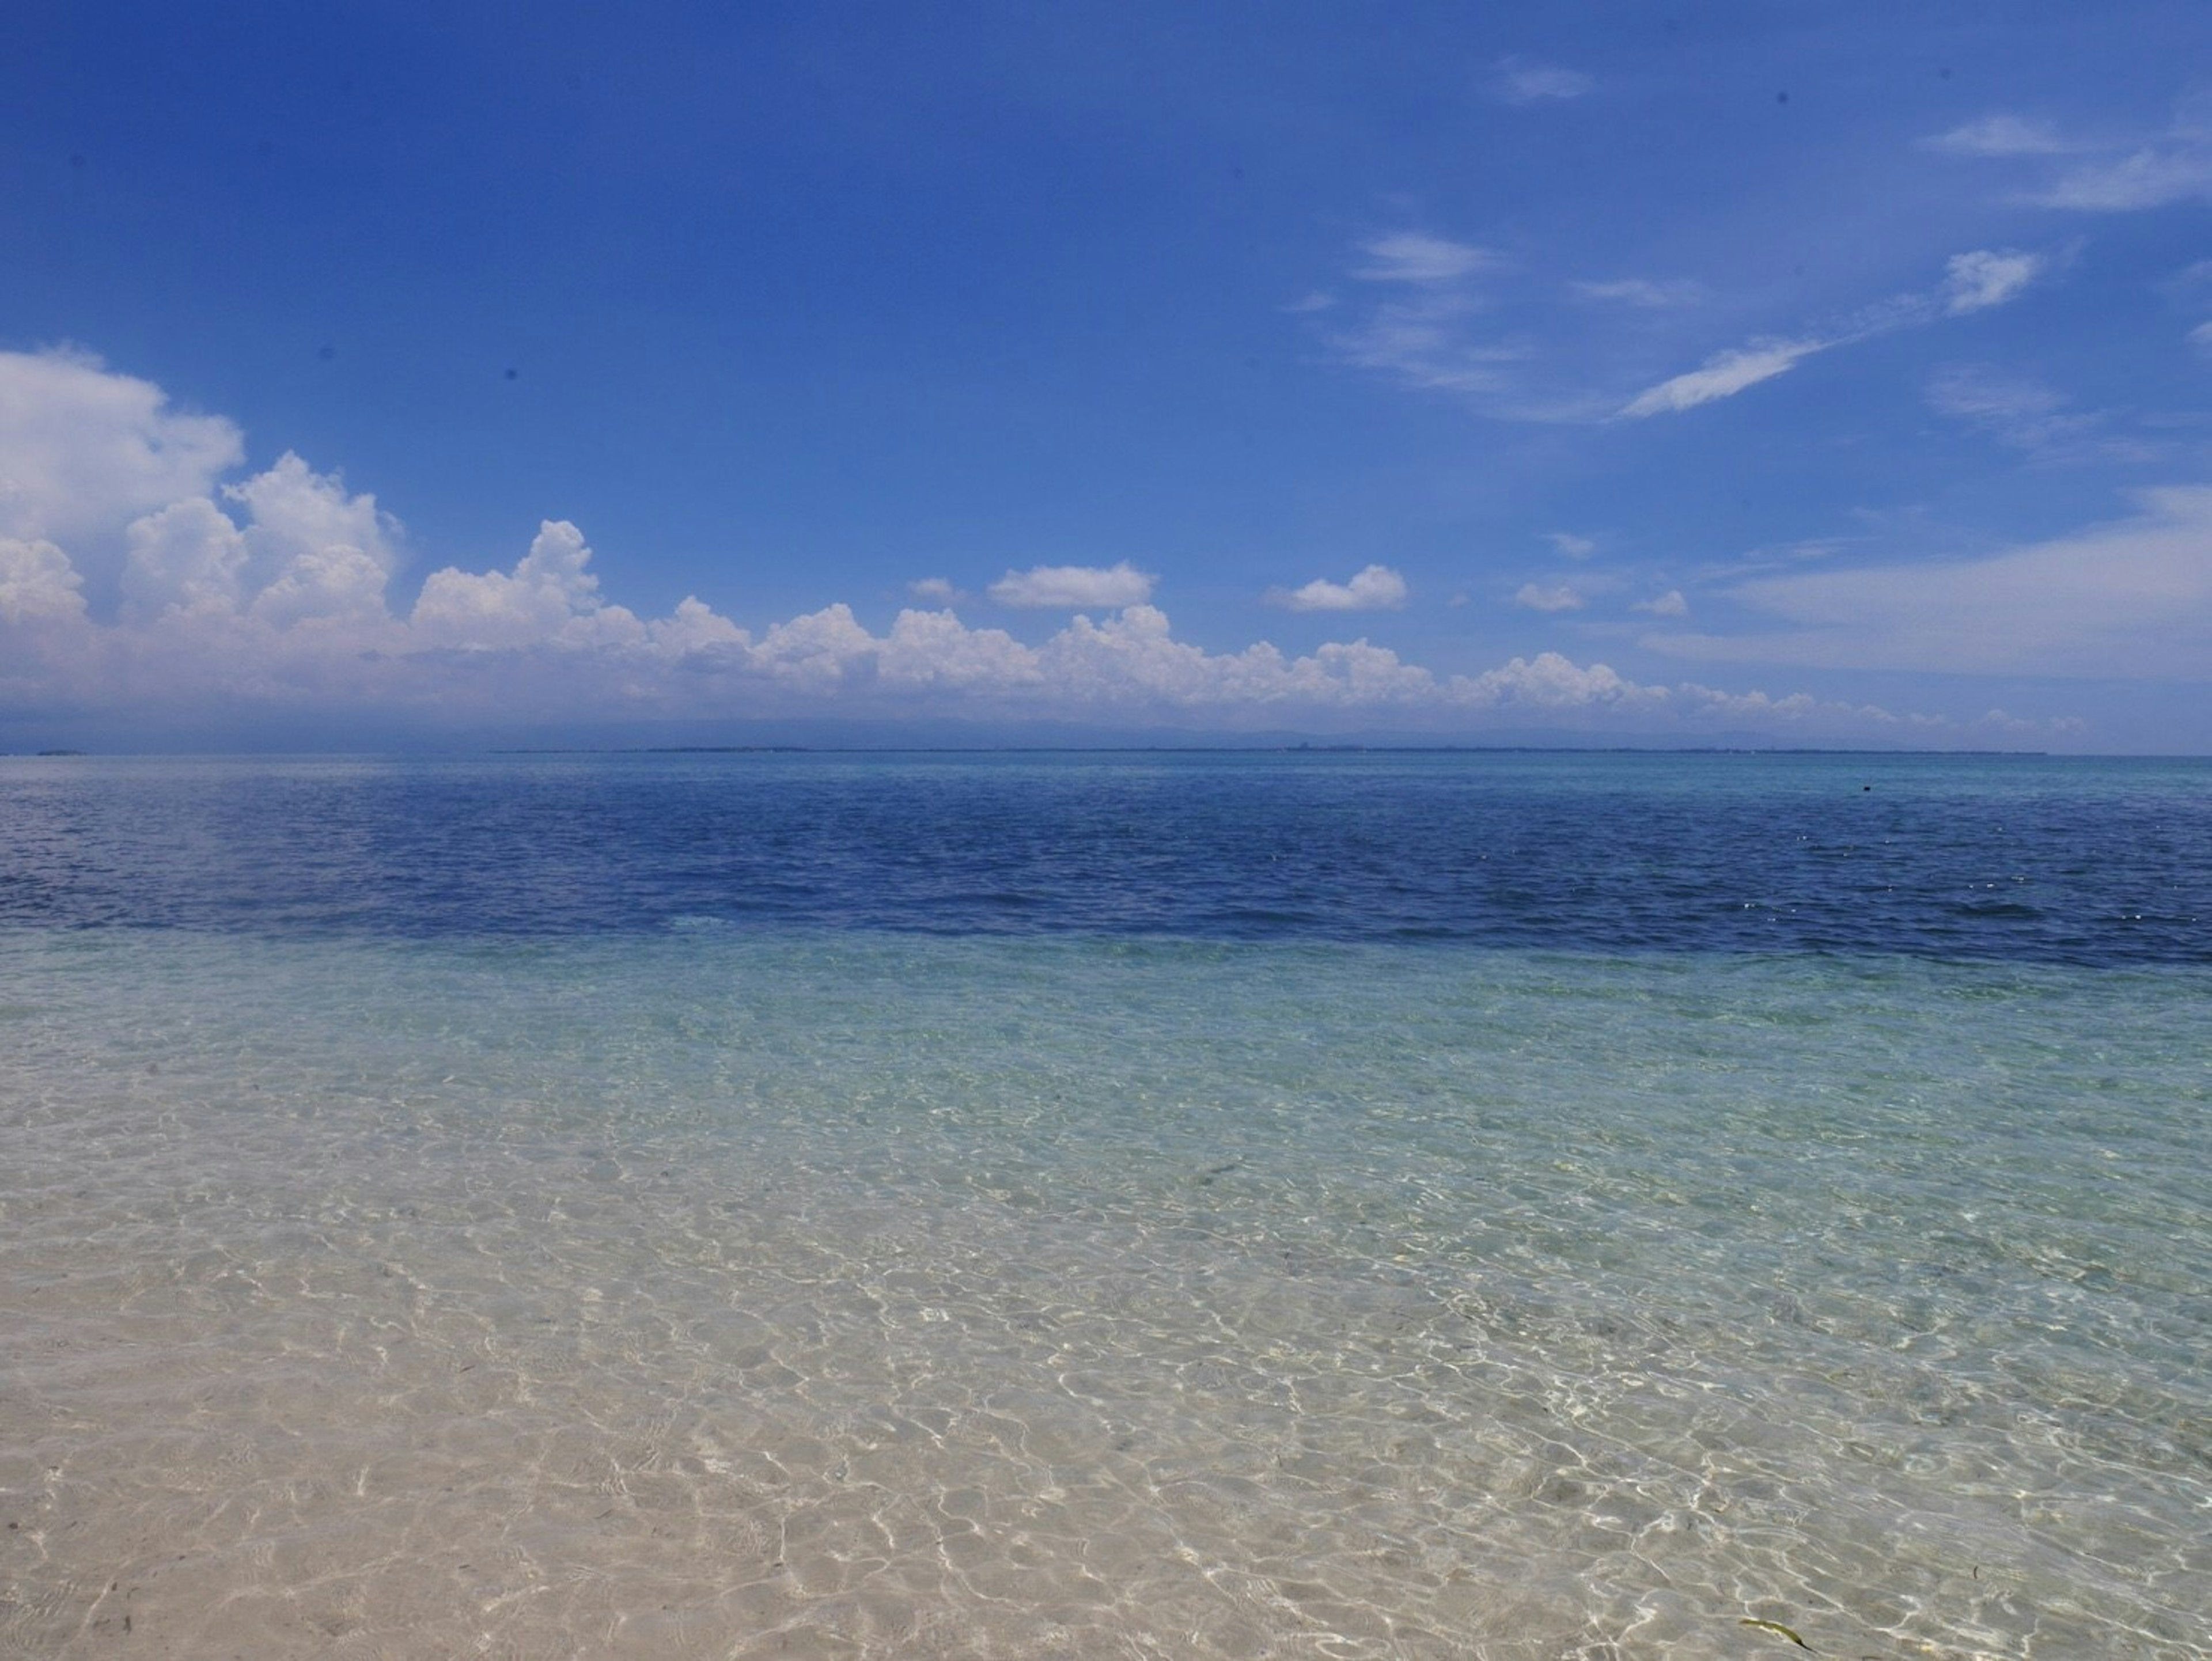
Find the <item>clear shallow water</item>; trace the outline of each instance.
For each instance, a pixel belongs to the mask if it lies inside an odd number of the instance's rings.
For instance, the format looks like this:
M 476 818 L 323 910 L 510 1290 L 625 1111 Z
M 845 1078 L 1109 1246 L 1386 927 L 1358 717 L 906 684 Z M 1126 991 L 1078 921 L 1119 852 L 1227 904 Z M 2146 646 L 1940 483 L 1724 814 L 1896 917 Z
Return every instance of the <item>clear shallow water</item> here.
M 620 868 L 681 864 L 599 835 L 606 891 L 580 894 L 576 796 L 641 775 L 675 803 L 716 761 L 553 766 L 559 812 L 500 808 L 512 837 L 422 816 L 410 846 L 448 852 L 421 881 L 472 889 L 443 909 L 404 888 L 405 860 L 369 856 L 349 913 L 336 852 L 408 817 L 359 805 L 441 769 L 106 764 L 18 796 L 11 923 L 0 937 L 0 1645 L 33 1654 L 157 1653 L 1750 1656 L 1799 1652 L 1749 1618 L 1786 1623 L 1823 1655 L 2204 1657 L 2212 1584 L 2212 1253 L 2204 1156 L 2209 973 L 2188 955 L 2043 897 L 2075 944 L 2026 952 L 1730 950 L 1687 902 L 1660 950 L 1608 948 L 1595 900 L 1559 949 L 1467 938 L 1355 938 L 1358 928 L 1223 921 L 1242 866 L 1219 847 L 1166 847 L 1168 879 L 1102 867 L 1077 921 L 927 924 L 920 876 L 842 916 L 762 917 L 740 892 Z M 1029 865 L 1080 863 L 1035 822 L 1037 778 L 1248 800 L 1310 767 L 830 763 L 775 762 L 792 790 L 994 802 Z M 1814 760 L 1781 765 L 1793 812 L 1836 779 L 1929 803 L 2083 802 L 2097 773 Z M 1366 823 L 1431 842 L 1450 761 L 1350 766 Z M 2201 772 L 2117 771 L 2178 848 L 2201 819 Z M 1553 826 L 1572 793 L 1623 793 L 1602 760 L 1514 758 Z M 927 843 L 847 824 L 851 870 L 926 866 Z M 2137 848 L 2139 885 L 2179 914 L 2201 871 Z M 1725 796 L 1698 773 L 1632 757 L 1644 797 Z M 270 870 L 260 907 L 246 869 L 293 849 L 325 875 Z M 939 827 L 945 816 L 884 803 L 860 825 Z M 353 793 L 351 818 L 301 809 L 295 791 Z M 1316 889 L 1348 918 L 1366 877 Z M 1938 872 L 1949 857 L 1908 846 L 1892 867 Z M 501 801 L 486 766 L 443 773 Z

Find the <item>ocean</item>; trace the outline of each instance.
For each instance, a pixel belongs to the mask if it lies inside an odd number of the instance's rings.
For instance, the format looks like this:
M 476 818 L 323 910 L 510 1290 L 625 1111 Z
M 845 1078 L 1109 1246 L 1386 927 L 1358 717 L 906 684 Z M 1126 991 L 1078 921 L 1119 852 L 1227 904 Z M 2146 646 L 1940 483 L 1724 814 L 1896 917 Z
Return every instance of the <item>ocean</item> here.
M 1321 753 L 520 755 L 438 759 L 0 759 L 0 1651 L 27 1655 L 1578 1658 L 2212 1658 L 2212 762 L 1978 756 Z

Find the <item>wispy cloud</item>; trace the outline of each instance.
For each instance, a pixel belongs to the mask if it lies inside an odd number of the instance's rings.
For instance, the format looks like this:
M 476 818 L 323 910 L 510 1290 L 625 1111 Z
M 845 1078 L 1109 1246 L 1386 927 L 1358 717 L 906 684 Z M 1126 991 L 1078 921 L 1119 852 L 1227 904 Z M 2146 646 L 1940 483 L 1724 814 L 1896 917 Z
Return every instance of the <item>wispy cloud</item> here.
M 1401 573 L 1380 564 L 1370 564 L 1342 585 L 1318 578 L 1296 589 L 1270 589 L 1266 597 L 1267 603 L 1293 611 L 1347 611 L 1395 609 L 1404 605 L 1409 590 Z
M 1009 571 L 987 590 L 990 599 L 1001 605 L 1014 608 L 1079 609 L 1109 609 L 1143 603 L 1149 600 L 1156 579 L 1124 561 L 1110 567 L 1038 566 L 1024 572 Z
M 1545 537 L 1559 554 L 1572 559 L 1586 559 L 1596 550 L 1597 542 L 1591 537 L 1563 531 L 1547 532 Z
M 1670 590 L 1663 594 L 1644 601 L 1633 603 L 1631 609 L 1660 617 L 1677 617 L 1686 615 L 1689 609 L 1686 601 L 1679 590 Z
M 1472 300 L 1446 293 L 1384 303 L 1352 325 L 1328 337 L 1339 356 L 1355 367 L 1385 373 L 1414 388 L 1477 395 L 1503 395 L 1514 385 L 1510 367 L 1526 361 L 1533 349 L 1523 342 L 1469 339 L 1465 325 L 1468 314 L 1480 308 Z
M 2181 201 L 2212 197 L 2212 149 L 2195 142 L 2186 147 L 2152 147 L 2107 163 L 2087 164 L 2067 171 L 2030 199 L 2038 206 L 2096 212 L 2120 212 L 2151 209 Z
M 1829 348 L 1832 341 L 1780 339 L 1761 341 L 1716 354 L 1698 369 L 1677 375 L 1644 391 L 1621 409 L 1622 415 L 1638 418 L 1662 413 L 1680 411 L 1733 395 L 1789 371 L 1805 358 Z
M 1613 302 L 1649 310 L 1672 309 L 1697 304 L 1705 297 L 1704 285 L 1687 279 L 1655 280 L 1634 277 L 1602 281 L 1576 281 L 1569 285 L 1571 292 L 1583 299 Z
M 1804 336 L 1763 338 L 1715 354 L 1699 367 L 1646 389 L 1618 411 L 1621 416 L 1635 418 L 1678 412 L 1733 396 L 1785 373 L 1812 355 L 1900 330 L 1989 308 L 2019 298 L 2046 267 L 2043 257 L 2014 250 L 1977 250 L 1953 256 L 1947 264 L 1945 280 L 1936 291 L 1895 294 Z
M 1960 315 L 2000 305 L 2017 297 L 2043 270 L 2046 263 L 2041 257 L 2016 250 L 1984 251 L 1958 254 L 1948 261 L 1944 308 L 1950 315 Z
M 2099 424 L 2099 417 L 2078 412 L 2067 413 L 2065 396 L 2040 382 L 1977 364 L 1948 366 L 1931 379 L 1927 388 L 1927 403 L 1937 413 L 1966 423 L 2015 448 L 2041 452 L 2063 440 L 2076 439 Z
M 1489 83 L 1492 94 L 1507 104 L 1523 106 L 1547 102 L 1575 100 L 1588 95 L 1596 84 L 1589 75 L 1574 70 L 1531 62 L 1516 57 L 1508 57 L 1494 66 Z
M 1401 232 L 1370 239 L 1360 246 L 1371 263 L 1352 272 L 1360 281 L 1430 285 L 1454 283 L 1465 277 L 1498 264 L 1498 256 L 1491 250 L 1418 232 Z
M 1921 140 L 1922 148 L 1952 155 L 1992 158 L 2067 155 L 2080 147 L 2063 140 L 2051 123 L 1998 112 Z
M 949 604 L 959 597 L 958 589 L 949 579 L 940 577 L 932 577 L 910 581 L 907 585 L 907 591 L 911 597 L 933 604 Z
M 2182 101 L 2161 133 L 2118 142 L 2066 138 L 2048 124 L 2008 114 L 1992 115 L 1922 142 L 1925 148 L 1965 158 L 2042 161 L 2044 181 L 2019 196 L 2027 205 L 2094 213 L 2135 212 L 2194 199 L 2212 199 L 2212 100 L 2200 96 Z
M 1865 670 L 2198 681 L 2212 678 L 2212 641 L 2202 622 L 2212 611 L 2212 487 L 2191 486 L 2146 491 L 2128 518 L 1978 559 L 1823 571 L 1756 579 L 1728 591 L 1733 601 L 1784 626 L 1735 636 L 1659 634 L 1646 637 L 1645 645 L 1692 658 Z
M 1385 373 L 1414 388 L 1490 397 L 1501 395 L 1512 385 L 1509 367 L 1527 359 L 1530 349 L 1523 342 L 1480 338 L 1470 332 L 1470 321 L 1488 308 L 1477 279 L 1502 267 L 1504 260 L 1492 250 L 1419 231 L 1405 231 L 1369 239 L 1358 246 L 1363 262 L 1349 273 L 1358 282 L 1380 288 L 1382 296 L 1328 330 L 1324 336 L 1339 358 L 1358 367 Z

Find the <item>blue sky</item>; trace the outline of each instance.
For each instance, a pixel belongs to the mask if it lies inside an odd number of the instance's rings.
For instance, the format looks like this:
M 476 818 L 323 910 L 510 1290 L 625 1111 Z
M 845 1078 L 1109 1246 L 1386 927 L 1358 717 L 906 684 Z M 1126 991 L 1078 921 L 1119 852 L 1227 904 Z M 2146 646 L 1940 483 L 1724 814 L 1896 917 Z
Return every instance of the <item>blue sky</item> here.
M 777 721 L 894 730 L 1251 732 L 2203 751 L 2212 735 L 2212 8 L 2191 3 L 1853 5 L 653 7 L 641 16 L 547 6 L 143 7 L 16 0 L 0 41 L 0 743 L 245 742 L 549 731 L 740 737 Z

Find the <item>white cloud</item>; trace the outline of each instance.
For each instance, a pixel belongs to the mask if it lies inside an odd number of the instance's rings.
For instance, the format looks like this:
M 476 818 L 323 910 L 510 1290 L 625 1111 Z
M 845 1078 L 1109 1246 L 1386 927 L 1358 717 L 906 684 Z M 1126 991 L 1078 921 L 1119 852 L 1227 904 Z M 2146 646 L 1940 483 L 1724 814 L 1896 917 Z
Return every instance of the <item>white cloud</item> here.
M 1499 706 L 1532 707 L 1555 711 L 1596 706 L 1656 707 L 1668 703 L 1671 695 L 1667 688 L 1637 684 L 1603 664 L 1580 666 L 1559 653 L 1543 652 L 1532 659 L 1513 658 L 1503 666 L 1463 681 L 1466 699 Z
M 222 496 L 246 506 L 251 519 L 244 536 L 248 555 L 246 579 L 249 584 L 273 579 L 295 561 L 304 559 L 318 566 L 329 563 L 336 549 L 350 549 L 388 576 L 403 563 L 398 544 L 403 533 L 398 520 L 379 510 L 373 494 L 348 495 L 337 473 L 317 474 L 296 454 L 287 451 L 271 468 L 241 484 L 223 487 Z
M 244 458 L 241 433 L 226 418 L 177 412 L 161 389 L 150 382 L 108 371 L 92 355 L 70 351 L 0 352 L 0 536 L 52 541 L 71 550 L 81 573 L 88 557 L 119 569 L 122 529 L 136 518 L 179 500 L 207 493 L 219 476 Z
M 933 603 L 945 604 L 951 603 L 958 597 L 958 591 L 949 579 L 940 577 L 931 577 L 909 582 L 907 586 L 909 595 L 917 599 Z
M 642 644 L 648 637 L 645 626 L 625 608 L 604 604 L 598 593 L 598 579 L 586 569 L 592 555 L 579 528 L 565 521 L 544 521 L 526 555 L 509 574 L 494 571 L 474 575 L 451 567 L 433 573 L 425 582 L 409 622 L 416 637 L 441 645 L 477 650 L 554 643 L 576 646 Z
M 2084 163 L 2063 172 L 2048 187 L 2029 197 L 2035 205 L 2093 212 L 2121 212 L 2149 209 L 2190 199 L 2212 198 L 2212 148 L 2195 143 L 2148 147 L 2112 161 Z
M 243 597 L 247 549 L 239 528 L 207 497 L 195 495 L 135 520 L 126 532 L 129 551 L 122 577 L 125 615 L 149 620 L 173 609 L 189 612 L 225 614 L 236 610 Z
M 1689 609 L 1686 602 L 1679 590 L 1672 590 L 1650 600 L 1634 603 L 1631 609 L 1662 617 L 1675 617 L 1686 615 Z
M 1010 570 L 988 590 L 988 597 L 999 604 L 1012 608 L 1113 609 L 1143 603 L 1149 599 L 1156 578 L 1123 561 L 1110 567 L 1038 566 L 1021 573 Z
M 1644 391 L 1621 409 L 1620 415 L 1632 418 L 1684 410 L 1735 394 L 1788 371 L 1804 358 L 1826 349 L 1827 343 L 1815 340 L 1766 340 L 1716 354 L 1698 369 L 1672 378 Z
M 1317 318 L 1316 332 L 1341 362 L 1384 374 L 1413 389 L 1455 394 L 1498 418 L 1548 422 L 1597 419 L 1611 413 L 1611 401 L 1577 389 L 1561 391 L 1558 373 L 1544 374 L 1539 343 L 1527 333 L 1491 330 L 1483 322 L 1492 306 L 1487 280 L 1508 264 L 1492 250 L 1414 230 L 1370 239 L 1358 246 L 1360 261 L 1348 274 L 1368 290 L 1352 289 L 1344 303 Z
M 1997 306 L 2015 298 L 2039 275 L 2045 263 L 2039 256 L 2011 250 L 2001 251 L 1977 251 L 1954 256 L 1948 263 L 1945 310 L 1955 316 Z
M 2045 182 L 2019 198 L 2029 205 L 2085 212 L 2132 212 L 2194 199 L 2212 199 L 2212 100 L 2201 94 L 2181 101 L 2164 132 L 2145 142 L 2120 145 L 2065 140 L 2049 126 L 2007 115 L 1992 116 L 1923 142 L 1927 147 L 1956 155 L 1987 158 L 2077 158 L 2045 174 Z
M 0 623 L 16 625 L 77 621 L 84 615 L 80 578 L 60 548 L 50 542 L 0 536 Z
M 1582 595 L 1573 587 L 1565 585 L 1545 585 L 1531 582 L 1522 585 L 1514 597 L 1517 604 L 1548 614 L 1582 609 L 1585 603 Z
M 951 610 L 908 610 L 901 612 L 877 652 L 878 673 L 887 683 L 902 687 L 1011 691 L 1039 687 L 1043 682 L 1039 653 L 1000 629 L 966 627 Z
M 1831 323 L 1825 330 L 1799 338 L 1764 338 L 1713 355 L 1700 367 L 1646 389 L 1617 412 L 1632 419 L 1682 411 L 1733 396 L 1785 373 L 1815 354 L 1933 321 L 1940 316 L 1965 314 L 2014 300 L 2045 268 L 2042 257 L 2020 252 L 1978 250 L 1951 257 L 1941 290 L 1894 295 Z
M 1268 603 L 1294 611 L 1343 611 L 1395 609 L 1403 605 L 1407 597 L 1407 585 L 1400 573 L 1381 564 L 1370 564 L 1343 585 L 1316 579 L 1295 590 L 1271 589 L 1266 597 Z
M 2197 324 L 2188 332 L 2186 339 L 2201 352 L 2212 355 L 2212 320 Z
M 1474 395 L 1498 395 L 1510 385 L 1507 367 L 1525 361 L 1530 351 L 1525 343 L 1470 339 L 1468 320 L 1486 308 L 1472 279 L 1499 263 L 1490 251 L 1413 231 L 1368 240 L 1359 250 L 1370 262 L 1351 274 L 1362 282 L 1390 285 L 1390 295 L 1333 329 L 1324 337 L 1344 360 L 1358 367 L 1385 373 L 1415 388 Z
M 855 670 L 872 677 L 875 642 L 847 605 L 840 603 L 771 627 L 749 654 L 745 667 L 817 693 L 833 690 L 854 676 Z
M 1498 258 L 1492 251 L 1418 232 L 1402 232 L 1375 239 L 1362 245 L 1362 251 L 1374 264 L 1355 270 L 1352 275 L 1362 281 L 1427 285 L 1452 282 L 1498 264 Z
M 2136 516 L 1980 559 L 1808 573 L 1753 579 L 1729 591 L 1737 603 L 1778 620 L 1782 628 L 1745 636 L 1657 635 L 1645 642 L 1656 648 L 1714 661 L 1770 662 L 1864 670 L 2202 681 L 2212 672 L 2212 487 L 2191 486 L 2142 492 Z
M 2050 124 L 1999 112 L 1921 141 L 1923 148 L 1954 155 L 1981 157 L 2001 157 L 2062 155 L 2075 148 L 2062 139 Z
M 1595 728 L 1625 720 L 1691 730 L 1724 713 L 1845 736 L 1876 733 L 1898 718 L 1792 700 L 1638 684 L 1607 666 L 1546 653 L 1475 674 L 1440 675 L 1366 640 L 1330 642 L 1295 658 L 1265 641 L 1220 653 L 1176 638 L 1166 615 L 1147 602 L 1152 579 L 1132 568 L 1044 567 L 1006 577 L 1014 598 L 1096 609 L 1031 646 L 998 628 L 969 628 L 950 609 L 906 609 L 878 635 L 841 603 L 772 625 L 757 636 L 690 597 L 667 617 L 647 621 L 603 597 L 584 536 L 572 523 L 548 519 L 511 570 L 434 572 L 404 617 L 386 602 L 398 527 L 373 500 L 291 456 L 228 490 L 192 473 L 197 489 L 125 520 L 121 613 L 108 620 L 88 609 L 82 571 L 58 538 L 0 536 L 0 695 L 13 707 L 104 712 L 118 719 L 250 710 L 460 722 L 655 714 L 695 718 L 776 712 L 969 715 L 1000 719 L 1129 718 L 1231 728 L 1304 721 L 1389 722 L 1417 730 L 1461 730 L 1516 712 Z M 1395 603 L 1405 593 L 1398 573 L 1377 565 L 1347 581 L 1297 591 L 1327 605 Z M 165 407 L 159 390 L 116 376 L 140 413 Z M 67 396 L 97 406 L 105 393 L 64 378 Z M 83 473 L 76 458 L 57 455 L 54 476 Z
M 250 609 L 254 617 L 279 627 L 310 623 L 324 626 L 347 621 L 374 625 L 386 621 L 385 594 L 386 574 L 382 566 L 362 549 L 348 544 L 331 544 L 301 553 L 289 560 L 278 575 L 255 596 Z
M 1987 433 L 2014 448 L 2044 452 L 2059 442 L 2081 437 L 2100 424 L 2098 416 L 2081 413 L 2065 414 L 2066 397 L 2042 383 L 1975 365 L 1955 365 L 1939 371 L 1928 385 L 1927 396 L 1930 409 Z
M 750 640 L 745 631 L 714 612 L 711 608 L 694 596 L 686 596 L 669 618 L 647 622 L 647 627 L 653 646 L 659 654 L 670 658 L 709 658 L 748 648 Z
M 1546 537 L 1559 553 L 1567 557 L 1578 560 L 1587 558 L 1595 551 L 1597 544 L 1594 538 L 1562 531 L 1546 532 Z
M 1509 368 L 1532 355 L 1528 345 L 1513 342 L 1476 343 L 1465 339 L 1461 320 L 1478 308 L 1471 302 L 1449 294 L 1383 304 L 1357 325 L 1334 335 L 1330 342 L 1345 360 L 1357 367 L 1385 373 L 1415 388 L 1477 395 L 1505 393 L 1512 385 Z
M 1589 94 L 1595 83 L 1588 74 L 1567 69 L 1530 63 L 1516 58 L 1507 58 L 1496 65 L 1491 85 L 1494 95 L 1515 106 L 1526 106 L 1548 101 L 1572 100 Z
M 1584 299 L 1615 302 L 1645 309 L 1671 309 L 1698 303 L 1705 295 L 1702 285 L 1687 279 L 1658 281 L 1639 278 L 1629 278 L 1607 281 L 1576 281 L 1570 285 L 1573 293 Z

